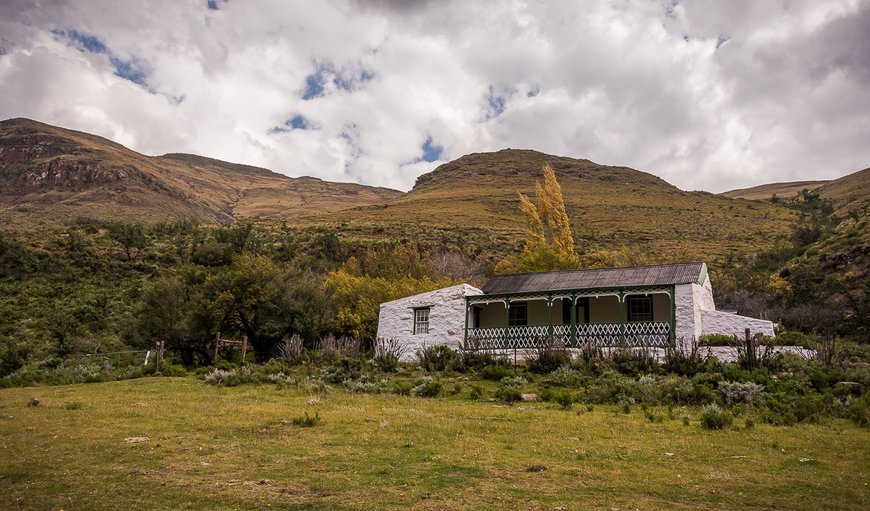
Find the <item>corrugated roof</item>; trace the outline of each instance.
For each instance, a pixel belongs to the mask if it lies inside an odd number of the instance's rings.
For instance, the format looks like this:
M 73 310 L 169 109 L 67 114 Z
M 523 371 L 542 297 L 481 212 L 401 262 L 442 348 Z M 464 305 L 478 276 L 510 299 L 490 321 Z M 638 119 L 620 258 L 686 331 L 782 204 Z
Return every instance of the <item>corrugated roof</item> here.
M 673 264 L 619 268 L 612 268 L 585 270 L 572 270 L 495 276 L 482 287 L 482 291 L 487 294 L 532 293 L 589 289 L 594 288 L 613 288 L 698 283 L 704 270 L 704 262 L 690 262 Z

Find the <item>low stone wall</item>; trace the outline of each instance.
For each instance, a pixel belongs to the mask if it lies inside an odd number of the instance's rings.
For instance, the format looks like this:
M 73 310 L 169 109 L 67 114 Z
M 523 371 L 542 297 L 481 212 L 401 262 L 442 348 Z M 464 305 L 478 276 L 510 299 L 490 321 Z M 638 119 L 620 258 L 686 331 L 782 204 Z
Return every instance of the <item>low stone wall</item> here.
M 701 310 L 702 332 L 703 335 L 720 334 L 736 336 L 741 339 L 744 338 L 746 328 L 750 329 L 751 335 L 760 334 L 770 337 L 775 337 L 774 325 L 771 321 L 752 318 L 726 312 L 713 310 Z

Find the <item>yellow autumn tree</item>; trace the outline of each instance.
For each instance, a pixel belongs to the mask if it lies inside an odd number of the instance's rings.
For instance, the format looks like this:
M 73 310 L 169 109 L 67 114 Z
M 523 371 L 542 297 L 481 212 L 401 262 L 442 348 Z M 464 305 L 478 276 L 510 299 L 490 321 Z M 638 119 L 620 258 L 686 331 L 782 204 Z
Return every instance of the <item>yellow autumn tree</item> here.
M 575 253 L 574 240 L 565 206 L 561 189 L 553 170 L 548 164 L 543 169 L 543 182 L 536 182 L 534 203 L 525 194 L 519 194 L 520 208 L 526 218 L 527 226 L 527 237 L 523 251 L 518 257 L 509 257 L 496 265 L 495 272 L 499 274 L 566 269 L 577 269 L 580 262 Z

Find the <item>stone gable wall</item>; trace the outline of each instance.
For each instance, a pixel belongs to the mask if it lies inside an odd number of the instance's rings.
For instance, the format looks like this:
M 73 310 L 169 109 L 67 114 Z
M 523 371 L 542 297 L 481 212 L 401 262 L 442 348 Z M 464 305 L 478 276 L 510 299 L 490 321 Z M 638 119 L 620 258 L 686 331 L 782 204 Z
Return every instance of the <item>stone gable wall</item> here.
M 462 284 L 381 304 L 378 323 L 377 338 L 397 339 L 406 349 L 403 359 L 413 360 L 415 351 L 425 346 L 444 344 L 454 349 L 460 348 L 464 339 L 465 317 L 465 296 L 482 294 L 482 291 L 467 284 Z M 428 334 L 413 334 L 414 308 L 430 307 Z

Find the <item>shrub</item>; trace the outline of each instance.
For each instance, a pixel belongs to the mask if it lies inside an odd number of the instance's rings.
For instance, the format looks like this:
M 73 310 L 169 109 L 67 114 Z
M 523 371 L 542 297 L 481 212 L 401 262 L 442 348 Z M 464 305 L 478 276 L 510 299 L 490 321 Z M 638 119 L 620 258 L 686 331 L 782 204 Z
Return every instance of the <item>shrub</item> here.
M 254 378 L 254 373 L 249 367 L 243 367 L 236 369 L 226 370 L 217 368 L 204 376 L 204 381 L 209 384 L 221 386 L 235 386 L 252 382 Z
M 413 389 L 413 385 L 407 382 L 398 381 L 394 381 L 392 385 L 392 392 L 399 395 L 406 396 L 410 396 Z
M 291 337 L 283 339 L 278 345 L 278 360 L 283 362 L 292 364 L 295 363 L 301 359 L 304 352 L 304 343 L 302 338 L 297 334 L 293 334 Z
M 374 350 L 374 365 L 381 371 L 387 373 L 394 372 L 398 367 L 401 358 L 408 349 L 396 339 L 389 339 L 379 338 L 375 341 Z
M 459 353 L 444 345 L 426 346 L 416 351 L 416 355 L 420 362 L 420 367 L 430 372 L 439 371 L 453 371 L 461 369 L 461 362 Z
M 486 365 L 480 371 L 480 376 L 486 380 L 499 381 L 506 377 L 515 375 L 514 371 L 502 364 Z
M 483 351 L 467 350 L 464 349 L 459 351 L 461 362 L 462 370 L 465 371 L 480 369 L 486 366 L 498 364 L 498 362 L 491 353 Z
M 609 362 L 614 369 L 623 374 L 629 376 L 637 376 L 643 374 L 658 373 L 661 367 L 650 352 L 644 349 L 620 348 L 611 352 Z
M 322 370 L 321 378 L 327 383 L 336 384 L 342 384 L 346 381 L 351 380 L 357 380 L 362 376 L 366 369 L 366 362 L 359 358 L 347 357 L 340 357 L 333 365 Z
M 528 380 L 521 376 L 515 376 L 513 377 L 506 377 L 501 380 L 501 383 L 504 385 L 518 387 L 518 388 L 524 386 L 528 384 Z
M 534 350 L 526 360 L 528 370 L 534 373 L 541 374 L 549 374 L 564 365 L 571 363 L 571 355 L 567 350 L 557 347 L 547 346 Z
M 864 427 L 870 427 L 870 393 L 866 393 L 858 399 L 853 399 L 849 405 L 848 415 L 857 425 Z
M 724 397 L 727 404 L 745 403 L 751 405 L 762 396 L 764 388 L 763 385 L 752 382 L 740 383 L 742 382 L 723 382 L 719 384 L 718 389 Z
M 161 363 L 159 370 L 159 374 L 166 377 L 183 377 L 188 375 L 187 371 L 182 365 L 167 363 Z
M 502 385 L 496 392 L 496 397 L 508 403 L 520 401 L 522 400 L 522 396 L 521 392 L 519 388 L 513 385 Z
M 209 384 L 221 386 L 234 386 L 239 384 L 238 379 L 236 376 L 235 370 L 227 370 L 216 368 L 211 373 L 205 374 L 204 381 Z
M 587 379 L 581 372 L 567 364 L 561 366 L 550 374 L 547 378 L 547 383 L 558 386 L 565 387 L 578 388 L 583 386 Z
M 385 381 L 381 380 L 369 375 L 363 375 L 357 380 L 347 380 L 341 383 L 350 393 L 360 393 L 377 394 L 383 391 Z
M 556 394 L 553 400 L 560 405 L 565 409 L 570 409 L 572 405 L 575 401 L 575 396 L 568 392 L 564 391 Z
M 313 427 L 319 424 L 320 420 L 319 413 L 316 413 L 315 416 L 309 416 L 306 411 L 303 416 L 298 416 L 291 419 L 291 424 L 298 427 Z
M 686 353 L 682 350 L 670 348 L 665 351 L 665 357 L 662 366 L 665 372 L 690 377 L 694 376 L 704 370 L 706 363 L 706 357 L 702 357 L 697 347 L 695 345 L 690 352 Z
M 79 410 L 83 408 L 83 407 L 82 403 L 78 402 L 67 402 L 63 407 L 67 410 Z
M 414 395 L 421 397 L 436 397 L 441 394 L 442 387 L 442 383 L 439 381 L 430 377 L 424 377 L 412 390 Z
M 481 386 L 477 385 L 472 385 L 470 389 L 469 396 L 472 400 L 479 400 L 483 395 L 483 389 Z
M 762 419 L 768 423 L 776 425 L 792 425 L 797 423 L 798 419 L 795 413 L 793 404 L 787 397 L 780 393 L 767 395 L 763 401 L 764 406 L 761 412 Z
M 711 404 L 703 407 L 700 417 L 701 426 L 706 429 L 711 429 L 719 430 L 731 426 L 733 422 L 733 416 L 728 412 L 722 409 L 717 404 Z

